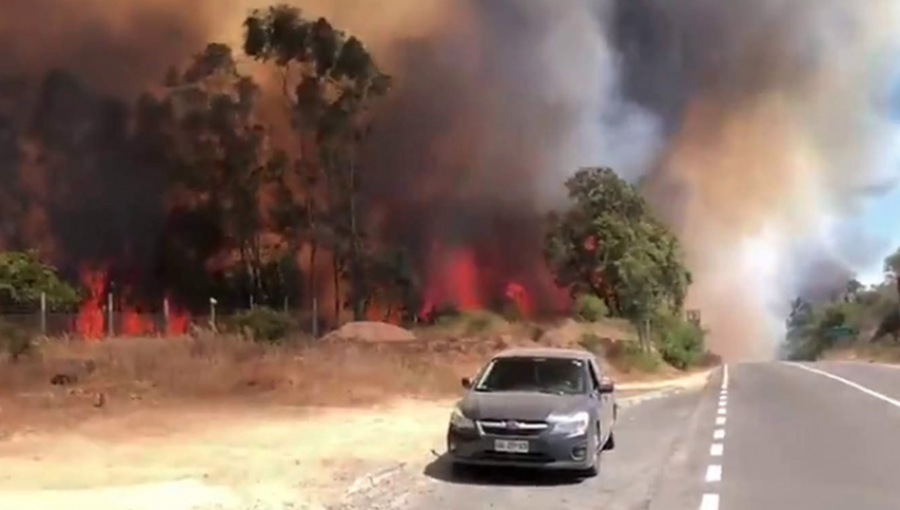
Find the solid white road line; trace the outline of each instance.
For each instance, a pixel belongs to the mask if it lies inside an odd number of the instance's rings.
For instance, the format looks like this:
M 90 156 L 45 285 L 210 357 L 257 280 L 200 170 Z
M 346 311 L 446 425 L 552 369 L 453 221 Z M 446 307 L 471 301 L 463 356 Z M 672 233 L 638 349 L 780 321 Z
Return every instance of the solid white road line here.
M 709 465 L 707 469 L 705 480 L 707 482 L 717 482 L 721 481 L 722 475 L 722 465 Z
M 718 416 L 715 421 L 716 425 L 725 425 L 726 423 L 726 417 L 722 416 Z
M 789 364 L 807 371 L 818 374 L 837 381 L 854 388 L 862 392 L 879 399 L 895 407 L 900 408 L 900 401 L 891 398 L 852 381 L 821 370 L 816 369 L 799 363 L 789 363 Z
M 717 457 L 722 456 L 723 454 L 724 449 L 724 445 L 720 443 L 715 443 L 711 445 L 710 450 L 710 455 Z
M 722 389 L 727 389 L 729 380 L 728 365 L 726 364 L 727 365 L 723 365 L 723 372 Z
M 719 506 L 719 494 L 704 494 L 702 500 L 700 507 L 700 510 L 718 510 Z
M 723 429 L 718 429 L 714 431 L 713 438 L 719 440 L 724 438 L 725 436 L 725 430 Z

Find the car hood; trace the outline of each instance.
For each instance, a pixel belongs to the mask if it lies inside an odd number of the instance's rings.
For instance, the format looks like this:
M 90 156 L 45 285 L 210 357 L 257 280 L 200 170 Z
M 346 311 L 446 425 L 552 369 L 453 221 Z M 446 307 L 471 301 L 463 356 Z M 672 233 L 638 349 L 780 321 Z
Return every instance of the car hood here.
M 544 421 L 552 413 L 570 413 L 585 409 L 588 397 L 584 395 L 557 395 L 529 392 L 500 392 L 492 393 L 472 391 L 460 402 L 459 406 L 463 413 L 471 419 L 517 420 L 530 421 Z

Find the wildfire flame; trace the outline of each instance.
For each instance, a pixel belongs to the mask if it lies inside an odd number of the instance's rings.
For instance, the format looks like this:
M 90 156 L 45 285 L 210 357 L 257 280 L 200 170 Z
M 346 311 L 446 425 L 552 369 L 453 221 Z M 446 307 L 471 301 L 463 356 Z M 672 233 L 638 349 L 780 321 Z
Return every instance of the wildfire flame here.
M 105 325 L 102 302 L 106 285 L 106 272 L 102 270 L 92 270 L 84 268 L 82 272 L 82 282 L 88 291 L 88 296 L 81 305 L 76 322 L 76 329 L 80 336 L 86 340 L 96 340 L 104 337 Z
M 76 322 L 76 330 L 81 337 L 89 341 L 94 341 L 104 337 L 108 330 L 108 325 L 106 319 L 104 302 L 108 285 L 108 274 L 106 270 L 99 270 L 83 268 L 81 272 L 81 279 L 88 292 L 87 296 L 80 306 Z M 152 314 L 146 313 L 142 307 L 127 303 L 121 306 L 121 331 L 115 332 L 123 336 L 133 336 L 150 335 L 161 333 L 173 336 L 182 335 L 187 332 L 190 321 L 190 314 L 176 306 L 170 306 L 166 328 L 160 328 Z

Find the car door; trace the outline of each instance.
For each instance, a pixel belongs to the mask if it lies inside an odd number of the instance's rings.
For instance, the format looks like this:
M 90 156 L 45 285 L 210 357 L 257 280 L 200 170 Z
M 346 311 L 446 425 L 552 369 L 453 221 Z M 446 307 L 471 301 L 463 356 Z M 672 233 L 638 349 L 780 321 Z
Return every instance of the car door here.
M 612 421 L 612 407 L 610 398 L 610 394 L 599 393 L 601 374 L 595 360 L 590 360 L 589 364 L 589 368 L 591 383 L 591 398 L 595 400 L 597 404 L 597 411 L 600 423 L 602 436 L 601 442 L 605 442 L 611 429 Z

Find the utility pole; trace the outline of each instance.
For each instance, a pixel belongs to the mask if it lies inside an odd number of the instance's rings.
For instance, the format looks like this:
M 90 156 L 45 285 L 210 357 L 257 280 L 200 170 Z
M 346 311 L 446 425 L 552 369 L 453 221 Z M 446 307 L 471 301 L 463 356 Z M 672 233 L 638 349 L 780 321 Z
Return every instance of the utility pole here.
M 209 300 L 210 304 L 210 328 L 214 331 L 216 331 L 216 308 L 217 300 L 211 296 Z
M 114 300 L 113 291 L 109 291 L 107 298 L 107 330 L 109 338 L 114 336 Z
M 170 314 L 169 301 L 166 296 L 163 301 L 164 328 L 164 336 L 168 335 L 170 331 Z

